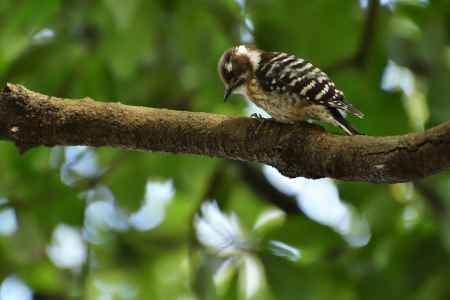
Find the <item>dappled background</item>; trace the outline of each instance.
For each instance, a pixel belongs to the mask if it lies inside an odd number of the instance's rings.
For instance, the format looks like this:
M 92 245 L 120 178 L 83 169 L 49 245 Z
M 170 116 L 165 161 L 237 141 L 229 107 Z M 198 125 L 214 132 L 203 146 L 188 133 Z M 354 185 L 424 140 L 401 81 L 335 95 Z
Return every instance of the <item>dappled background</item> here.
M 420 182 L 391 185 L 381 185 L 300 178 L 288 179 L 271 167 L 245 164 L 204 157 L 133 152 L 108 148 L 96 149 L 82 146 L 33 149 L 21 157 L 10 142 L 0 142 L 0 300 L 63 299 L 169 299 L 184 300 L 217 299 L 385 299 L 450 299 L 450 173 L 445 172 Z M 340 1 L 220 0 L 176 1 L 52 0 L 32 1 L 0 0 L 0 84 L 14 82 L 49 95 L 76 98 L 88 96 L 100 101 L 119 101 L 126 104 L 244 116 L 257 110 L 237 96 L 227 103 L 222 102 L 223 87 L 216 73 L 217 60 L 225 49 L 240 43 L 252 43 L 263 49 L 291 52 L 309 60 L 326 70 L 351 101 L 366 114 L 365 120 L 351 120 L 366 134 L 378 136 L 420 131 L 450 119 L 450 2 L 446 0 L 356 0 Z

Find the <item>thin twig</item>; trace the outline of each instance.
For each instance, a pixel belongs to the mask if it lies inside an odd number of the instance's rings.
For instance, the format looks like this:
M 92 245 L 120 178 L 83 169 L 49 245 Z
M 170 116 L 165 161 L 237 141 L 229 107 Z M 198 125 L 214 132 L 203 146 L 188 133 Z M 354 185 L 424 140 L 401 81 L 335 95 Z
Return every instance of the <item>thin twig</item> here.
M 415 181 L 414 186 L 417 192 L 419 192 L 431 209 L 435 215 L 440 216 L 444 216 L 447 214 L 448 210 L 445 204 L 445 200 L 441 198 L 441 196 L 431 187 L 423 181 Z
M 356 51 L 352 56 L 342 60 L 330 66 L 325 68 L 326 71 L 331 73 L 341 69 L 350 68 L 362 68 L 366 65 L 369 55 L 370 50 L 373 44 L 375 37 L 375 30 L 376 26 L 380 7 L 379 0 L 370 0 L 368 5 L 367 12 L 367 16 L 365 20 L 364 28 L 361 36 L 359 45 Z
M 253 191 L 265 200 L 270 203 L 282 210 L 287 214 L 294 214 L 298 215 L 302 213 L 297 204 L 297 200 L 293 197 L 288 196 L 285 194 L 277 190 L 264 176 L 260 171 L 253 167 L 248 163 L 238 162 L 237 165 L 239 169 L 242 179 Z

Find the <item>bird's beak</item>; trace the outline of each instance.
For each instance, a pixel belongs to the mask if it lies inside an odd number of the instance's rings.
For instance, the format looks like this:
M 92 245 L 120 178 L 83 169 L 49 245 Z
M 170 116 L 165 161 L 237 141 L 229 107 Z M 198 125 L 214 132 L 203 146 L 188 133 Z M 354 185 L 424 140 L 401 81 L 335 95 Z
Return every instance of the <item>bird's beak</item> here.
M 224 98 L 224 102 L 226 102 L 231 94 L 233 90 L 233 86 L 229 85 L 231 86 L 226 86 L 225 89 Z
M 236 80 L 232 82 L 228 85 L 225 88 L 224 101 L 226 102 L 231 94 L 232 94 L 234 90 L 240 86 L 240 85 L 244 83 L 245 79 L 241 78 L 241 79 Z

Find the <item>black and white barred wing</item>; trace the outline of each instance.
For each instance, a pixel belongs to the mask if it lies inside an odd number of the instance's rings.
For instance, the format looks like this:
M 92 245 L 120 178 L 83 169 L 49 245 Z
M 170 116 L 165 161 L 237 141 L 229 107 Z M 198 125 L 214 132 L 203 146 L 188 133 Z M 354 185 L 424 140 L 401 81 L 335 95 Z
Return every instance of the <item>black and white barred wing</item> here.
M 290 54 L 274 52 L 264 53 L 258 69 L 256 75 L 264 90 L 276 93 L 286 93 L 299 101 L 307 101 L 313 104 L 319 104 L 327 107 L 339 109 L 353 114 L 361 118 L 363 117 L 363 113 L 361 112 L 345 100 L 343 92 L 337 89 L 334 84 L 324 72 L 307 61 Z

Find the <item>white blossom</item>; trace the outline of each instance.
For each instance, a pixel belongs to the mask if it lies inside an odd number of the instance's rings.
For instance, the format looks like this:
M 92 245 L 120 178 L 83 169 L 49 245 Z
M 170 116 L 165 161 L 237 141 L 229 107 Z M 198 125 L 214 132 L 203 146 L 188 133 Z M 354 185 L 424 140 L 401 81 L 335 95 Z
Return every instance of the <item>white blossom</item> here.
M 205 202 L 201 208 L 201 215 L 196 216 L 194 223 L 198 239 L 204 246 L 214 253 L 220 256 L 226 257 L 240 254 L 244 250 L 248 247 L 248 243 L 246 239 L 235 214 L 232 214 L 228 216 L 221 212 L 216 202 Z
M 264 285 L 265 281 L 264 269 L 261 262 L 256 255 L 257 251 L 264 247 L 260 244 L 261 238 L 260 234 L 264 232 L 266 227 L 272 227 L 283 222 L 285 217 L 284 212 L 277 210 L 270 210 L 263 213 L 257 218 L 252 231 L 246 232 L 242 229 L 237 216 L 233 213 L 226 215 L 221 211 L 216 202 L 212 201 L 207 201 L 202 206 L 199 214 L 195 217 L 194 226 L 198 240 L 209 252 L 224 259 L 214 273 L 213 280 L 215 287 L 219 289 L 227 285 L 236 273 L 238 273 L 239 279 L 239 285 L 243 293 L 245 299 L 252 299 Z M 291 260 L 296 261 L 300 256 L 299 250 L 278 241 L 269 241 L 268 248 L 274 255 L 286 257 Z

